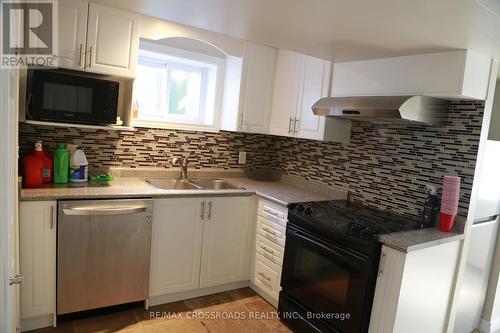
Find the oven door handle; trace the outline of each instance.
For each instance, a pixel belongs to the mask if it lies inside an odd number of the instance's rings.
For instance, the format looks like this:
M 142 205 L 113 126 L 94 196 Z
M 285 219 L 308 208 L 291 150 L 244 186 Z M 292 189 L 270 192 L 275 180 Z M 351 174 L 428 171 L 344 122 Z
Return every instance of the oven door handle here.
M 302 232 L 289 229 L 286 233 L 301 239 L 301 240 L 308 242 L 315 244 L 314 245 L 319 247 L 335 256 L 345 260 L 345 256 L 354 257 L 358 262 L 360 261 L 364 263 L 368 262 L 369 258 L 364 257 L 351 251 L 340 249 L 332 245 L 328 246 L 322 243 L 315 240 L 314 237 L 311 237 L 304 234 Z

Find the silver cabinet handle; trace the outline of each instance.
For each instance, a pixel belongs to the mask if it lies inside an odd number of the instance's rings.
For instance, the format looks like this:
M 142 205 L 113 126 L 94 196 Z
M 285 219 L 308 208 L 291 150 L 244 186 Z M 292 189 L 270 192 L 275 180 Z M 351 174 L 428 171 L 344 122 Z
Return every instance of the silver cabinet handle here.
M 278 213 L 267 209 L 264 209 L 264 212 L 277 217 L 279 216 Z
M 208 215 L 207 213 L 208 220 L 211 220 L 212 216 L 212 206 L 213 202 L 211 201 L 209 201 L 208 204 Z
M 55 206 L 51 205 L 50 221 L 50 228 L 51 230 L 54 229 L 54 217 L 55 219 L 54 212 L 54 207 Z
M 257 274 L 266 280 L 269 281 L 271 281 L 271 278 L 266 276 L 264 273 L 260 272 Z
M 83 44 L 80 44 L 79 49 L 79 63 L 78 65 L 81 69 L 82 67 L 82 61 L 83 55 L 82 57 Z
M 289 123 L 288 134 L 292 134 L 292 127 L 293 119 L 291 116 L 289 119 Z
M 274 254 L 274 251 L 269 249 L 268 248 L 264 246 L 260 246 L 260 248 L 264 250 L 266 252 L 272 254 Z
M 379 263 L 379 267 L 378 276 L 382 275 L 383 273 L 383 266 L 385 262 L 384 259 L 386 255 L 385 253 L 382 253 L 381 256 Z
M 298 118 L 294 118 L 293 133 L 295 134 L 299 132 L 296 130 L 297 126 L 297 124 L 299 120 Z
M 92 46 L 89 46 L 89 61 L 88 68 L 91 68 L 92 60 Z
M 16 284 L 20 285 L 22 284 L 24 279 L 22 275 L 18 274 L 13 277 L 9 277 L 9 286 Z
M 269 228 L 263 227 L 262 229 L 268 233 L 274 236 L 276 236 L 276 233 L 274 231 L 267 229 Z
M 205 202 L 204 200 L 201 204 L 201 210 L 200 219 L 203 221 L 205 218 Z
M 97 216 L 116 215 L 120 215 L 136 213 L 145 212 L 148 210 L 149 206 L 140 206 L 136 207 L 122 207 L 118 208 L 110 207 L 83 207 L 67 208 L 63 208 L 64 214 L 70 216 Z

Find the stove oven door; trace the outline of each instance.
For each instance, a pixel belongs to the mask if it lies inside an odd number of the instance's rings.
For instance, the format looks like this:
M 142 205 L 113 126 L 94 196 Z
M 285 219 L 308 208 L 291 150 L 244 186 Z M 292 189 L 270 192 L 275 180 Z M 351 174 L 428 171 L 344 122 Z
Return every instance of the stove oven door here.
M 346 333 L 367 331 L 368 323 L 372 300 L 374 279 L 373 272 L 373 259 L 363 254 L 321 240 L 317 237 L 301 229 L 295 228 L 289 223 L 287 230 L 285 251 L 281 285 L 282 289 L 280 296 L 280 314 L 283 321 L 291 326 L 304 327 L 304 321 L 315 327 L 323 327 L 317 331 L 341 332 Z M 300 315 L 293 315 L 299 311 Z

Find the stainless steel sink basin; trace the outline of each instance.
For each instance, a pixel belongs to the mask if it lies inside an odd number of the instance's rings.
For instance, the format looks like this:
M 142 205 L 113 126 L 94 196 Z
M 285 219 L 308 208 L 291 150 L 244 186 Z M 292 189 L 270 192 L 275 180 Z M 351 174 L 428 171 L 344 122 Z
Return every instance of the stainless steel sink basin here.
M 145 182 L 158 189 L 165 190 L 197 190 L 195 189 L 202 190 L 219 190 L 242 189 L 223 180 L 219 179 L 193 179 L 189 180 L 185 179 L 149 179 Z
M 157 189 L 168 190 L 174 189 L 179 190 L 185 189 L 186 190 L 200 189 L 202 188 L 198 186 L 194 184 L 193 184 L 187 180 L 181 179 L 147 179 L 146 182 Z
M 235 186 L 223 180 L 217 179 L 195 179 L 197 180 L 192 179 L 194 180 L 189 180 L 191 183 L 202 188 L 203 189 L 218 190 L 233 189 L 240 189 L 240 187 Z

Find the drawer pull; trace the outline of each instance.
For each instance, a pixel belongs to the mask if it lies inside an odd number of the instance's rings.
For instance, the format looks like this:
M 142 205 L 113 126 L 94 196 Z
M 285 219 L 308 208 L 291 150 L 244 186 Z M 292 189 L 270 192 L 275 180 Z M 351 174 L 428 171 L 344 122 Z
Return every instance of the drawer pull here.
M 274 236 L 277 236 L 275 232 L 274 231 L 267 229 L 269 228 L 264 227 L 261 229 L 268 233 Z
M 271 281 L 271 278 L 266 276 L 264 273 L 260 272 L 257 274 L 266 280 L 269 281 Z
M 270 210 L 268 209 L 264 209 L 264 212 L 274 216 L 279 217 L 278 213 Z
M 272 254 L 274 254 L 274 251 L 269 249 L 268 248 L 264 246 L 260 246 L 260 248 L 264 250 L 266 252 Z

